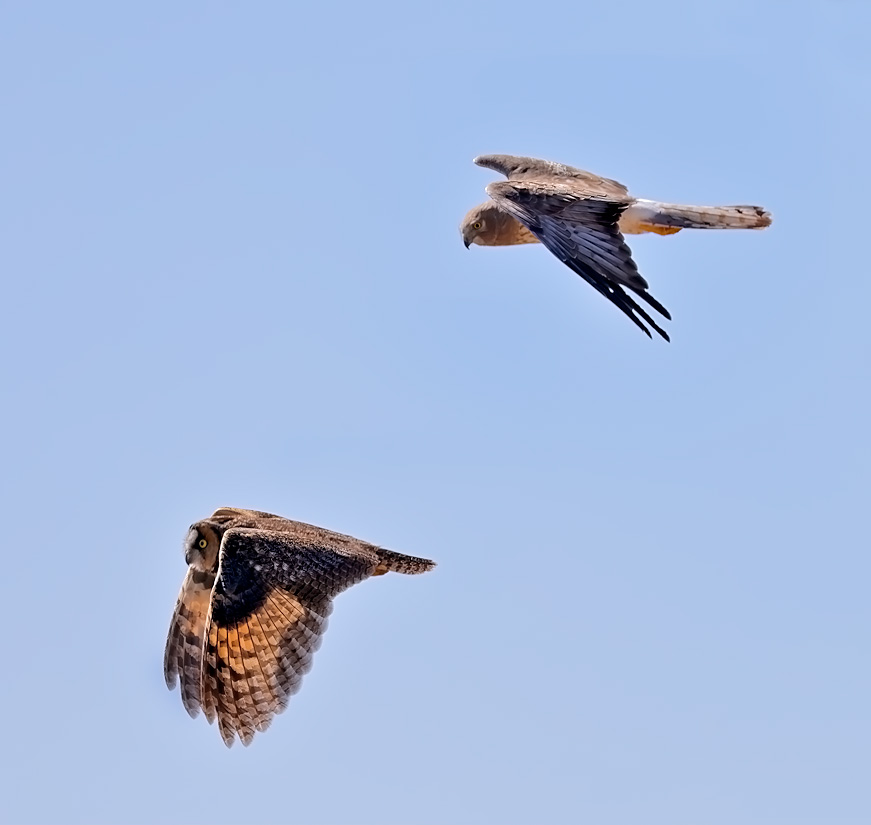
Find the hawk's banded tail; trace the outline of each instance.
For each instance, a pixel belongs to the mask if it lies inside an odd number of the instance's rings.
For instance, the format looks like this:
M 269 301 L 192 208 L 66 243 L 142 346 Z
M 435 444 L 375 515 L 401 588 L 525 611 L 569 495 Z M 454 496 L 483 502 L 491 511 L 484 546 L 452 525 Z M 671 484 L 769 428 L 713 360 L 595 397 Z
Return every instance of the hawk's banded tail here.
M 636 234 L 644 232 L 655 232 L 659 234 L 671 234 L 683 228 L 722 229 L 760 229 L 771 225 L 771 215 L 761 207 L 753 205 L 715 206 L 696 206 L 665 203 L 639 199 L 625 210 L 620 220 L 620 230 L 626 234 Z

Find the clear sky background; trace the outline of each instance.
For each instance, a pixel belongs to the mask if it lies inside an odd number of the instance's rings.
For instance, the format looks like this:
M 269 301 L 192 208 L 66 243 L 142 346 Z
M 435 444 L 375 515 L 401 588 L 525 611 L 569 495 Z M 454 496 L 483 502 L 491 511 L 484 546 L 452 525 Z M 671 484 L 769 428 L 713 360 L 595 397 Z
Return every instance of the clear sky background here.
M 595 823 L 599 825 L 866 825 L 871 819 L 871 679 L 868 539 L 871 275 L 867 264 L 871 5 L 865 2 L 528 4 L 529 3 L 13 3 L 0 10 L 0 269 L 3 275 L 2 438 L 5 721 L 0 819 L 20 823 Z M 439 561 L 432 575 L 371 579 L 340 597 L 314 668 L 284 714 L 249 748 L 225 749 L 215 728 L 189 718 L 161 675 L 165 634 L 184 570 L 181 543 L 189 524 L 224 504 L 269 510 Z M 631 238 L 641 270 L 672 315 L 672 344 L 650 339 L 541 247 L 464 250 L 456 226 L 495 175 L 470 163 L 488 151 L 548 157 L 623 180 L 636 195 L 696 203 L 761 203 L 775 215 L 771 231 Z

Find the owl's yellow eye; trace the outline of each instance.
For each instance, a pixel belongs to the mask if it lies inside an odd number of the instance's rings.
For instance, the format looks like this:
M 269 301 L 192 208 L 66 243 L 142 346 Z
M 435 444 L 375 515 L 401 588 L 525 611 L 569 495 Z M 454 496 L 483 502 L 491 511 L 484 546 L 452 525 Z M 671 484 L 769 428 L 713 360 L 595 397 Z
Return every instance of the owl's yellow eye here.
M 476 231 L 477 230 L 481 229 L 482 225 L 480 221 L 475 221 L 477 222 L 473 223 L 473 227 Z
M 204 549 L 206 548 L 208 543 L 206 539 L 202 538 L 198 541 L 198 545 L 200 549 Z

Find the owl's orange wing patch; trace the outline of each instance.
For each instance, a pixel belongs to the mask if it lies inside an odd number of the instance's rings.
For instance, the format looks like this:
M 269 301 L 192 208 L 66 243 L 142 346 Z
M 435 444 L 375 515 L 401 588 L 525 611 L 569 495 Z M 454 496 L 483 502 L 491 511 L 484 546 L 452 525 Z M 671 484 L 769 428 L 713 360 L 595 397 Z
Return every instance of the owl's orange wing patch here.
M 172 690 L 178 679 L 183 704 L 188 713 L 193 717 L 197 716 L 201 707 L 202 650 L 208 615 L 210 598 L 215 579 L 215 575 L 189 568 L 179 595 L 167 639 L 164 660 L 164 673 L 167 686 Z

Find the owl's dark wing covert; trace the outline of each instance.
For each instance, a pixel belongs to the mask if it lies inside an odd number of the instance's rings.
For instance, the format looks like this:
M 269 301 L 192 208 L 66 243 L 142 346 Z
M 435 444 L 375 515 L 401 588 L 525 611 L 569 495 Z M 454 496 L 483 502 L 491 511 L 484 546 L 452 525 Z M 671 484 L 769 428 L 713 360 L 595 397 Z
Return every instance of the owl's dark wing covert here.
M 285 708 L 290 696 L 299 689 L 303 675 L 311 668 L 313 654 L 320 644 L 335 595 L 372 574 L 378 561 L 374 556 L 346 554 L 304 543 L 282 532 L 237 527 L 226 532 L 221 543 L 219 572 L 213 595 L 205 642 L 201 705 L 210 722 L 217 718 L 221 735 L 229 747 L 237 735 L 247 746 L 256 732 L 265 730 L 274 716 Z
M 665 339 L 670 337 L 637 302 L 625 291 L 624 287 L 632 291 L 665 317 L 671 319 L 668 310 L 647 292 L 648 284 L 639 273 L 617 224 L 621 214 L 631 201 L 590 196 L 574 184 L 543 181 L 509 181 L 490 183 L 485 190 L 500 207 L 522 223 L 558 258 L 616 306 L 649 336 L 650 332 L 641 320 L 645 321 Z
M 185 708 L 192 717 L 198 716 L 201 706 L 201 683 L 203 642 L 207 621 L 211 593 L 215 578 L 212 573 L 198 571 L 191 566 L 187 573 L 180 592 L 168 635 L 164 659 L 164 673 L 167 686 L 172 689 L 179 679 L 181 697 Z

